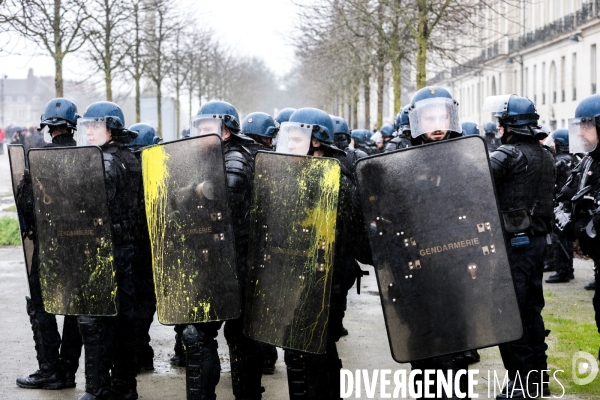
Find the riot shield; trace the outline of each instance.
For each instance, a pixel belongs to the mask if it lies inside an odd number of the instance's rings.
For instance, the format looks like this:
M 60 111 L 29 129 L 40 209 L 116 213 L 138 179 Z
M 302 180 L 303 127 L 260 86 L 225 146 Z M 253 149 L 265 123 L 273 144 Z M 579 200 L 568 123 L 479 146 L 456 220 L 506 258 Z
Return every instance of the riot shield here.
M 232 319 L 240 315 L 240 291 L 237 277 L 234 238 L 227 194 L 227 188 L 221 140 L 217 135 L 207 135 L 156 145 L 142 150 L 142 167 L 147 220 L 153 256 L 153 269 L 159 322 L 163 324 L 184 324 Z
M 359 160 L 357 164 L 360 197 L 369 236 L 392 355 L 397 362 L 405 362 L 494 345 L 518 339 L 522 336 L 522 326 L 504 240 L 485 143 L 481 138 L 472 136 L 407 149 Z
M 324 353 L 326 349 L 326 339 L 331 293 L 338 196 L 341 174 L 341 168 L 337 160 L 259 152 L 255 160 L 255 173 L 251 211 L 251 229 L 249 245 L 249 273 L 246 290 L 246 307 L 244 332 L 251 338 L 281 347 L 312 353 Z
M 28 152 L 28 157 L 33 189 L 40 274 L 40 283 L 45 310 L 51 314 L 108 316 L 116 314 L 116 285 L 112 233 L 105 186 L 103 155 L 98 147 L 33 149 Z
M 13 193 L 16 205 L 18 199 L 18 189 L 20 184 L 24 178 L 25 170 L 26 170 L 24 149 L 22 145 L 8 145 L 8 153 L 11 171 Z M 17 210 L 21 234 L 21 239 L 24 252 L 24 256 L 26 267 L 27 276 L 31 274 L 32 261 L 34 250 L 34 226 L 28 226 L 28 224 L 32 224 L 33 221 L 28 221 L 25 215 L 22 215 L 21 210 Z

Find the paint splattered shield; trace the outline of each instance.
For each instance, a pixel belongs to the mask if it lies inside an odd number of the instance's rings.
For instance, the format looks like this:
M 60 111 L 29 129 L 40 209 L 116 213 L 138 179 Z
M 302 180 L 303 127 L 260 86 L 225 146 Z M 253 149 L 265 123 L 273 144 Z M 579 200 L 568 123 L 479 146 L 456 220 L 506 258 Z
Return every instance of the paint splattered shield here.
M 312 353 L 325 353 L 332 282 L 338 197 L 341 175 L 341 169 L 338 160 L 260 152 L 256 156 L 251 222 L 249 261 L 249 274 L 246 286 L 246 308 L 244 332 L 251 338 L 285 348 Z
M 522 336 L 522 326 L 506 250 L 485 143 L 480 137 L 471 136 L 407 149 L 358 161 L 357 170 L 361 202 L 369 236 L 392 355 L 397 362 L 406 362 L 490 346 L 518 339 Z
M 8 145 L 8 153 L 11 172 L 12 185 L 15 202 L 16 204 L 19 193 L 19 190 L 29 190 L 26 188 L 32 186 L 21 182 L 25 179 L 30 181 L 30 176 L 24 176 L 26 170 L 24 149 L 22 145 Z M 21 234 L 21 238 L 27 275 L 28 277 L 31 272 L 32 259 L 34 250 L 34 241 L 35 221 L 32 217 L 33 213 L 33 207 L 29 210 L 25 210 L 17 209 Z M 18 188 L 21 184 L 21 189 Z
M 159 321 L 163 324 L 184 324 L 232 319 L 240 315 L 240 291 L 237 278 L 235 246 L 227 193 L 226 179 L 221 140 L 218 135 L 207 135 L 156 145 L 142 150 L 142 167 L 146 213 L 153 256 L 153 268 Z
M 99 147 L 33 149 L 28 152 L 28 157 L 33 189 L 38 248 L 40 283 L 45 310 L 50 313 L 68 315 L 92 315 L 101 316 L 116 315 L 116 285 L 111 226 L 105 187 L 103 156 Z

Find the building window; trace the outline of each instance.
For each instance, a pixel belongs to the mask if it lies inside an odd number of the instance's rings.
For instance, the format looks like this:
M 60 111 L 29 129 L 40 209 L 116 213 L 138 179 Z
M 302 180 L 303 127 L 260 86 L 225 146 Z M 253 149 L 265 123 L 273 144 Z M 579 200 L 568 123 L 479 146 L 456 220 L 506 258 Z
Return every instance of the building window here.
M 554 62 L 555 61 L 553 61 L 550 66 L 549 77 L 550 75 L 550 87 L 551 99 L 551 103 L 555 104 L 557 101 L 557 97 L 556 76 L 556 66 Z
M 543 62 L 542 65 L 541 77 L 542 81 L 541 86 L 542 84 L 541 90 L 542 88 L 542 104 L 544 105 L 546 102 L 546 97 L 545 88 L 546 84 L 545 67 L 545 62 Z
M 532 77 L 533 83 L 533 95 L 534 103 L 537 104 L 537 65 L 534 65 L 533 68 L 533 73 Z
M 592 44 L 594 45 L 591 45 L 590 57 L 591 63 L 590 73 L 591 73 L 590 79 L 591 85 L 591 94 L 596 94 L 597 90 L 596 80 L 597 78 L 597 58 L 596 44 Z
M 491 88 L 491 96 L 495 96 L 497 92 L 496 87 L 496 83 L 495 76 L 492 77 Z
M 571 70 L 572 78 L 572 99 L 574 102 L 577 98 L 577 79 L 576 75 L 577 55 L 578 54 L 574 53 L 572 55 L 572 72 Z
M 561 60 L 561 73 L 560 71 L 561 77 L 561 84 L 560 82 L 561 88 L 560 86 L 561 94 L 561 102 L 565 102 L 566 98 L 565 87 L 565 81 L 566 57 L 562 55 Z
M 19 110 L 19 118 L 25 118 L 25 110 Z

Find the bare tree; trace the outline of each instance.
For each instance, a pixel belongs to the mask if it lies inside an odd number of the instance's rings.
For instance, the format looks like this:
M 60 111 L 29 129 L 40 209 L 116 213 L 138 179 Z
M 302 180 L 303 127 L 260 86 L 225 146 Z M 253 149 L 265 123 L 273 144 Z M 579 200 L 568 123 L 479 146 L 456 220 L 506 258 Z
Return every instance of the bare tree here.
M 81 0 L 6 0 L 0 3 L 0 24 L 7 26 L 11 30 L 29 41 L 34 43 L 53 58 L 55 67 L 55 85 L 56 97 L 64 96 L 63 69 L 63 62 L 66 55 L 78 51 L 85 42 L 85 35 L 81 32 L 89 17 L 85 11 L 85 2 Z
M 134 81 L 135 102 L 136 116 L 136 122 L 141 122 L 141 82 L 142 78 L 146 72 L 147 58 L 146 46 L 144 40 L 144 33 L 145 31 L 143 21 L 145 11 L 144 0 L 131 0 L 131 26 L 123 34 L 122 38 L 128 55 L 122 59 L 122 68 Z
M 171 86 L 175 92 L 176 122 L 176 130 L 178 135 L 181 129 L 180 116 L 181 107 L 180 106 L 180 95 L 183 88 L 192 73 L 187 67 L 185 61 L 188 56 L 187 50 L 190 46 L 186 46 L 185 39 L 188 35 L 180 24 L 174 31 L 172 45 L 168 51 L 168 57 L 171 67 L 168 71 L 167 75 L 170 79 Z
M 84 31 L 88 39 L 87 56 L 96 69 L 92 73 L 102 72 L 105 87 L 106 101 L 113 101 L 113 91 L 112 84 L 116 73 L 122 71 L 125 58 L 129 56 L 127 42 L 120 39 L 132 28 L 132 17 L 135 25 L 134 8 L 137 4 L 124 0 L 88 0 L 86 12 L 89 20 L 85 25 Z

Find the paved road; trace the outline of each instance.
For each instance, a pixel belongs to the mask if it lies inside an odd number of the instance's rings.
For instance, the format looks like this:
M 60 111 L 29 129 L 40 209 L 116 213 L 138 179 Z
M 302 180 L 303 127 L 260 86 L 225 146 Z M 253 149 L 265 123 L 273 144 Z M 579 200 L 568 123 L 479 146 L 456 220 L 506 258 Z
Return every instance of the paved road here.
M 57 391 L 28 390 L 17 388 L 15 382 L 17 375 L 35 371 L 37 367 L 31 329 L 25 309 L 26 281 L 22 252 L 18 247 L 0 247 L 0 399 L 18 400 L 23 399 L 77 399 L 84 389 L 83 358 L 80 363 L 81 367 L 77 375 L 77 388 Z M 372 273 L 362 280 L 362 293 L 359 297 L 354 289 L 349 296 L 348 311 L 344 323 L 350 332 L 349 336 L 342 338 L 338 344 L 339 354 L 343 361 L 343 367 L 352 371 L 359 369 L 387 369 L 392 370 L 409 369 L 409 365 L 396 363 L 391 357 L 376 282 L 372 268 L 366 267 Z M 138 391 L 141 399 L 185 399 L 185 371 L 179 368 L 172 368 L 167 361 L 173 352 L 174 333 L 171 327 L 163 326 L 156 322 L 151 327 L 152 345 L 155 351 L 155 372 L 141 374 L 138 378 Z M 283 353 L 279 350 L 279 358 L 274 375 L 263 377 L 263 385 L 266 389 L 262 399 L 273 400 L 288 399 Z M 487 373 L 491 368 L 500 374 L 504 372 L 497 347 L 480 351 L 483 360 L 471 368 L 479 370 L 479 385 L 477 389 L 480 398 L 487 398 Z M 218 399 L 233 399 L 227 346 L 221 332 L 218 337 L 223 369 L 217 391 Z M 560 291 L 579 290 L 592 277 L 591 263 L 578 260 L 576 264 L 576 281 L 561 286 Z M 0 155 L 0 196 L 10 203 L 10 180 L 6 155 Z M 565 396 L 564 399 L 578 399 L 573 396 Z M 367 398 L 364 389 L 360 398 Z M 374 398 L 380 398 L 378 390 Z M 62 318 L 58 317 L 60 325 Z

